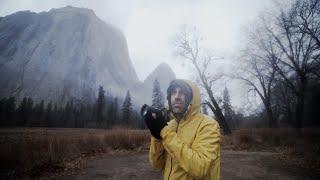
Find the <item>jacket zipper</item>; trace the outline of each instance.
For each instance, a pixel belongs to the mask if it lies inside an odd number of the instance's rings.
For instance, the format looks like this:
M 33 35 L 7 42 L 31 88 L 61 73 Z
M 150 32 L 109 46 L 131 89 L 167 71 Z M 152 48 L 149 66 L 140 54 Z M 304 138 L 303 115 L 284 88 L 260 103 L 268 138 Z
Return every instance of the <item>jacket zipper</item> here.
M 171 164 L 170 168 L 171 166 L 170 171 L 168 176 L 168 180 L 169 180 L 172 170 L 172 156 L 171 158 L 170 156 L 171 160 L 170 166 Z M 176 133 L 178 133 L 179 123 L 178 121 L 177 130 L 176 128 Z
M 168 180 L 169 180 L 171 174 L 172 168 L 172 158 L 170 159 L 171 161 L 170 165 L 171 165 L 170 171 L 168 176 Z

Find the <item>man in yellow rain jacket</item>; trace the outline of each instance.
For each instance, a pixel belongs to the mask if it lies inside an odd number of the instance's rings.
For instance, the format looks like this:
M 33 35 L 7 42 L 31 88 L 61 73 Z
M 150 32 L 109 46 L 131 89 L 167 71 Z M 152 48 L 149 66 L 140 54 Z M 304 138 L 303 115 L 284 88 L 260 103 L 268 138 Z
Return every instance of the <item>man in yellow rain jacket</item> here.
M 208 179 L 216 180 L 220 179 L 220 131 L 218 123 L 210 117 L 200 113 L 200 108 L 201 98 L 199 88 L 193 83 L 189 81 L 176 79 L 171 82 L 167 90 L 167 98 L 171 114 L 171 118 L 169 122 L 165 122 L 162 118 L 155 118 L 148 121 L 147 125 L 152 134 L 149 155 L 149 159 L 152 166 L 155 170 L 162 171 L 165 179 Z

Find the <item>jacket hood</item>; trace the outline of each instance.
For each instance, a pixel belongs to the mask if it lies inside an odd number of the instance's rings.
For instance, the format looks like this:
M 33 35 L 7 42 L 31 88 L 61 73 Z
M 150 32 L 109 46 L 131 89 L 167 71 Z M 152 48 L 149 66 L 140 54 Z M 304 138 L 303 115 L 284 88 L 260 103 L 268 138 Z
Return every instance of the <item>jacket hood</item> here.
M 191 87 L 193 95 L 193 97 L 190 103 L 187 111 L 187 119 L 188 117 L 188 116 L 192 116 L 198 113 L 200 113 L 200 109 L 201 99 L 200 91 L 198 87 L 194 82 L 187 80 L 182 80 L 184 81 Z

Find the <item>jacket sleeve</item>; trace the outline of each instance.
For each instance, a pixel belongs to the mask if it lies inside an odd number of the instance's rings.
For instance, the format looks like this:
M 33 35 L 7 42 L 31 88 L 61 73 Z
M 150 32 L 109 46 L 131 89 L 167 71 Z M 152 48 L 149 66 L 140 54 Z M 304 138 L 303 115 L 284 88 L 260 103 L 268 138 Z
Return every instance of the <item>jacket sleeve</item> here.
M 149 154 L 149 160 L 151 165 L 155 170 L 159 171 L 163 170 L 165 163 L 165 151 L 163 146 L 160 140 L 157 139 L 152 136 L 151 135 L 151 140 Z
M 217 122 L 212 120 L 206 120 L 199 128 L 197 134 L 193 143 L 191 147 L 181 141 L 176 132 L 171 129 L 166 127 L 161 131 L 162 143 L 165 149 L 172 158 L 176 160 L 183 169 L 190 175 L 195 178 L 201 178 L 207 174 L 210 167 L 212 163 L 216 163 L 220 162 L 215 160 L 220 157 L 220 133 L 219 126 Z

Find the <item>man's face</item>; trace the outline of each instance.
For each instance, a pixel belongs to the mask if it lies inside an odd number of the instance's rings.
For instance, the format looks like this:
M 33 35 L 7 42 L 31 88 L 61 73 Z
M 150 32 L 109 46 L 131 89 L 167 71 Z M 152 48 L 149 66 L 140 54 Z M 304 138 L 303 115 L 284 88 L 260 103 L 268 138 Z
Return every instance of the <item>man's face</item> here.
M 178 87 L 174 89 L 171 93 L 171 105 L 173 113 L 180 114 L 180 113 L 184 113 L 185 107 L 185 94 L 183 92 L 180 87 Z

